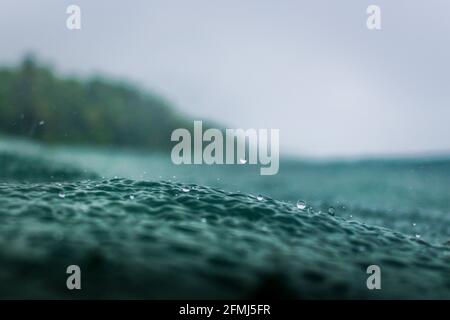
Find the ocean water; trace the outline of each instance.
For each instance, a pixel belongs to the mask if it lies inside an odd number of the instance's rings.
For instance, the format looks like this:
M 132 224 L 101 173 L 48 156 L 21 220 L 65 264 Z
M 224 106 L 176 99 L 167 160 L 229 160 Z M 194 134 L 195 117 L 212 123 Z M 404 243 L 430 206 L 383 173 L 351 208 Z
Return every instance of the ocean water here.
M 391 298 L 450 298 L 450 159 L 425 159 L 317 162 L 282 158 L 279 175 L 259 176 L 259 167 L 246 165 L 228 166 L 174 166 L 169 155 L 117 150 L 41 146 L 34 143 L 2 137 L 0 144 L 0 298 L 207 298 L 357 298 L 368 299 Z M 82 271 L 82 290 L 69 291 L 66 287 L 66 266 L 78 264 Z M 366 267 L 375 264 L 381 267 L 381 290 L 368 290 Z

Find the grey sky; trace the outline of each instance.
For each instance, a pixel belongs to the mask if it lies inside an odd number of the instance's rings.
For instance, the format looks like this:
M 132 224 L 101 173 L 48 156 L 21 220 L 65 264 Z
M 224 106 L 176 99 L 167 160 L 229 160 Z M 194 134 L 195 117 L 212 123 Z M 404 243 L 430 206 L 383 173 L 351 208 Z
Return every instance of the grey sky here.
M 445 0 L 387 1 L 382 0 L 308 1 L 220 0 L 140 1 L 44 0 L 40 1 L 2 0 L 0 4 L 0 64 L 16 62 L 26 51 L 33 51 L 45 61 L 51 62 L 59 70 L 76 74 L 104 73 L 131 80 L 168 98 L 178 109 L 199 119 L 212 119 L 233 128 L 279 128 L 282 151 L 305 156 L 348 156 L 450 152 L 450 17 L 450 2 Z M 82 31 L 70 31 L 65 28 L 66 8 L 70 4 L 80 5 L 82 12 Z M 366 9 L 369 4 L 380 5 L 382 12 L 382 31 L 369 31 L 366 27 Z

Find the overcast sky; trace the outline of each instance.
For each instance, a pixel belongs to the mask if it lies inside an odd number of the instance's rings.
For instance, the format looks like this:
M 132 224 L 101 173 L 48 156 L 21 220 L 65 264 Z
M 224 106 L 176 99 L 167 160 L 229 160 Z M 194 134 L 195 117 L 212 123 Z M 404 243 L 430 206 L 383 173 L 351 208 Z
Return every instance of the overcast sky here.
M 284 152 L 307 156 L 345 156 L 440 153 L 450 151 L 450 2 L 446 0 L 374 0 L 312 1 L 219 0 L 104 1 L 80 0 L 67 1 L 55 0 L 28 1 L 20 0 L 1 0 L 0 5 L 0 64 L 16 63 L 25 52 L 34 51 L 41 60 L 52 63 L 60 72 L 82 74 L 103 73 L 130 80 L 167 98 L 180 110 L 200 120 L 212 119 L 231 128 L 280 128 L 280 144 Z M 66 28 L 66 7 L 70 4 L 80 5 L 82 14 L 82 30 L 71 31 Z M 370 32 L 366 27 L 366 9 L 371 3 L 381 6 L 382 30 Z

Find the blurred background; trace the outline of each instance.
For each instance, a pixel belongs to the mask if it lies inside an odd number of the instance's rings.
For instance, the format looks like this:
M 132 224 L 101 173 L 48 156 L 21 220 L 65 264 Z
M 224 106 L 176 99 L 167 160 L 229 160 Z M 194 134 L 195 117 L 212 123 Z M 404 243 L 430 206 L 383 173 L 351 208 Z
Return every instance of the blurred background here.
M 123 177 L 138 180 L 155 179 L 217 187 L 225 190 L 261 194 L 285 201 L 304 200 L 318 211 L 334 206 L 338 215 L 396 229 L 405 233 L 439 241 L 447 239 L 450 229 L 449 219 L 450 153 L 449 62 L 450 4 L 444 1 L 322 1 L 202 1 L 133 1 L 133 5 L 118 1 L 41 1 L 3 0 L 0 12 L 0 149 L 1 181 L 64 181 L 95 176 L 103 178 Z M 192 128 L 193 120 L 203 120 L 207 125 L 222 128 L 280 128 L 281 160 L 279 175 L 260 177 L 257 166 L 174 166 L 170 159 L 170 134 L 174 128 Z M 381 30 L 368 30 L 366 9 L 371 3 L 381 7 Z M 81 30 L 68 30 L 66 8 L 72 4 L 81 7 Z M 68 169 L 71 165 L 81 169 L 86 175 Z M 30 139 L 44 144 L 29 143 Z
M 450 4 L 444 1 L 322 1 L 224 1 L 214 2 L 203 0 L 181 1 L 134 1 L 132 5 L 108 1 L 43 1 L 3 0 L 0 12 L 0 38 L 2 42 L 0 53 L 0 133 L 24 135 L 49 142 L 118 145 L 165 149 L 171 128 L 189 125 L 191 119 L 208 120 L 230 128 L 280 128 L 282 153 L 306 157 L 333 157 L 400 156 L 444 154 L 450 152 L 449 97 L 448 83 L 450 46 L 448 41 Z M 366 9 L 371 3 L 381 7 L 382 30 L 371 31 L 366 28 Z M 81 30 L 66 29 L 66 9 L 71 3 L 81 7 Z

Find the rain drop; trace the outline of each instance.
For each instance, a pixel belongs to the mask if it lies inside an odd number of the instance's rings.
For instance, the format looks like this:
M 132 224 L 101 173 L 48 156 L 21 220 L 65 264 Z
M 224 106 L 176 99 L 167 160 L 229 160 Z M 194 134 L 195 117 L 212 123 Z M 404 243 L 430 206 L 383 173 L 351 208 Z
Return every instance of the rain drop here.
M 61 198 L 65 198 L 65 196 L 64 192 L 61 192 L 57 195 Z
M 39 126 L 43 126 L 45 123 L 45 121 L 40 121 L 39 124 Z
M 262 201 L 264 199 L 262 195 L 259 195 L 256 197 L 258 201 Z
M 306 202 L 302 200 L 298 200 L 296 205 L 298 209 L 303 210 L 307 209 L 306 208 Z
M 186 193 L 190 191 L 190 189 L 186 187 L 183 187 L 181 190 Z
M 332 215 L 333 217 L 335 214 L 335 208 L 333 207 L 329 207 L 328 210 L 328 214 Z
M 134 195 L 130 195 L 129 197 L 132 201 L 133 200 L 135 199 Z

